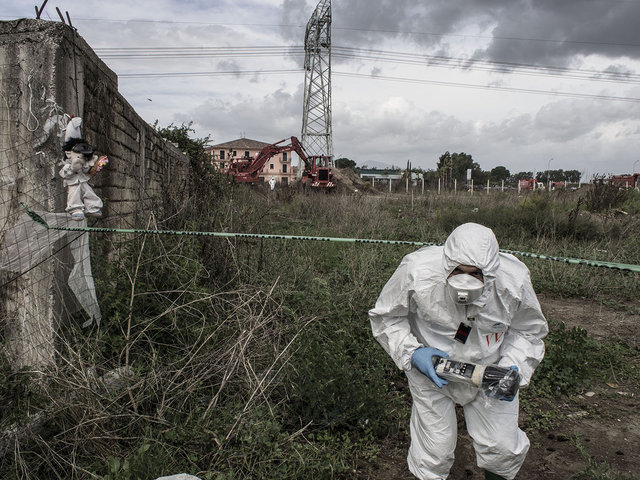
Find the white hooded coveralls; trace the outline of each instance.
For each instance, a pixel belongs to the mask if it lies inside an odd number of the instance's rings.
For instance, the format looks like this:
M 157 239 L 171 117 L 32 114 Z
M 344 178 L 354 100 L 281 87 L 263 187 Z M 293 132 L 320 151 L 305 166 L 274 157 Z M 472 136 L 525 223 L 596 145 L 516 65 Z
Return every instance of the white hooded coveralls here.
M 456 428 L 455 403 L 463 406 L 468 431 L 473 440 L 478 466 L 508 479 L 514 478 L 525 458 L 529 445 L 527 435 L 518 428 L 518 396 L 510 402 L 487 397 L 474 386 L 451 382 L 440 389 L 428 378 L 411 365 L 411 356 L 418 347 L 427 346 L 442 350 L 457 360 L 488 365 L 517 366 L 521 376 L 521 387 L 527 386 L 534 371 L 544 355 L 544 344 L 542 340 L 549 330 L 533 289 L 527 267 L 512 255 L 501 253 L 492 230 L 478 224 L 468 223 L 455 228 L 442 247 L 425 247 L 406 256 L 383 289 L 374 307 L 369 313 L 373 334 L 398 367 L 406 372 L 413 401 L 410 425 L 411 441 L 407 464 L 413 474 L 420 479 L 446 479 L 453 462 L 457 433 Z M 481 297 L 470 305 L 460 305 L 454 302 L 445 280 L 458 265 L 474 266 L 482 270 L 485 284 Z M 462 321 L 473 328 L 464 344 L 453 339 Z

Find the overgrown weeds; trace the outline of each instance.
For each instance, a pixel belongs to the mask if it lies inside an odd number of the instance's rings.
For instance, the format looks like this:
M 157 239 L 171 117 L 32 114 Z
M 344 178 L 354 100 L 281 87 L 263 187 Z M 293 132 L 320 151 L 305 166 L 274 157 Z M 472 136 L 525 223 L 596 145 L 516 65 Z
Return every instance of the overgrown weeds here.
M 625 203 L 634 189 L 624 189 L 607 183 L 602 179 L 596 179 L 590 187 L 586 191 L 584 198 L 587 209 L 592 212 L 605 212 L 618 207 Z
M 0 460 L 1 478 L 67 479 L 98 478 L 113 480 L 148 478 L 184 471 L 209 479 L 262 478 L 355 478 L 358 462 L 374 459 L 383 438 L 398 434 L 408 418 L 408 394 L 401 375 L 371 337 L 367 314 L 387 279 L 411 247 L 252 239 L 217 239 L 208 237 L 118 236 L 92 237 L 93 269 L 104 319 L 101 328 L 85 332 L 74 324 L 62 324 L 57 343 L 57 368 L 37 374 L 11 371 L 3 362 L 0 428 L 8 433 Z M 152 219 L 151 228 L 410 240 L 440 243 L 460 222 L 475 221 L 493 228 L 503 248 L 639 264 L 638 220 L 634 215 L 615 217 L 588 212 L 575 193 L 558 194 L 419 197 L 296 195 L 232 186 L 224 179 L 213 180 L 211 191 L 202 190 L 161 221 Z M 624 372 L 623 359 L 636 359 L 637 354 L 622 345 L 600 345 L 580 330 L 555 326 L 547 342 L 547 359 L 539 368 L 530 391 L 543 398 L 580 391 L 601 378 L 591 366 L 596 362 Z M 581 296 L 635 305 L 638 275 L 527 258 L 536 290 L 558 295 Z M 540 428 L 554 419 L 540 418 Z
M 601 343 L 590 337 L 585 329 L 576 326 L 569 328 L 551 321 L 551 332 L 545 340 L 546 348 L 545 358 L 537 370 L 527 395 L 532 398 L 560 396 L 568 396 L 585 391 L 595 382 L 606 380 L 611 381 L 627 381 L 636 384 L 639 380 L 637 369 L 633 366 L 640 358 L 638 352 L 625 343 Z

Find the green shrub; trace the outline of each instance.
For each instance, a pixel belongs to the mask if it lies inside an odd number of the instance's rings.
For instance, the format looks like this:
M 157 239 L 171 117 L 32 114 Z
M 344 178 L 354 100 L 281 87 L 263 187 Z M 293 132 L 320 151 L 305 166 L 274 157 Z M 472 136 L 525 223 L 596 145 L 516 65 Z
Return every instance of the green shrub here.
M 640 192 L 634 189 L 630 189 L 627 194 L 627 198 L 620 208 L 627 213 L 631 215 L 636 215 L 640 214 Z
M 602 212 L 617 208 L 624 204 L 627 200 L 629 196 L 630 190 L 620 188 L 616 186 L 607 184 L 602 181 L 595 181 L 586 191 L 584 195 L 586 205 L 588 210 L 592 212 Z
M 316 324 L 313 328 L 303 334 L 300 339 L 302 344 L 291 362 L 291 369 L 286 383 L 287 395 L 290 400 L 291 419 L 297 425 L 302 425 L 312 422 L 317 426 L 327 427 L 331 431 L 371 429 L 378 431 L 386 416 L 387 388 L 384 377 L 384 371 L 375 360 L 377 344 L 373 345 L 370 340 L 363 345 L 355 335 L 346 328 L 335 325 L 336 331 L 330 332 L 323 326 Z
M 551 331 L 545 340 L 546 348 L 545 357 L 537 369 L 531 387 L 539 395 L 552 395 L 571 394 L 580 391 L 591 383 L 593 366 L 589 361 L 590 355 L 595 349 L 595 342 L 587 336 L 587 331 L 579 327 L 569 329 L 562 327 Z
M 545 397 L 564 395 L 569 395 L 581 392 L 595 383 L 601 381 L 610 381 L 613 376 L 621 380 L 626 379 L 637 383 L 639 372 L 634 366 L 640 355 L 637 350 L 623 343 L 600 343 L 588 335 L 587 331 L 582 328 L 575 326 L 569 329 L 562 324 L 553 328 L 545 339 L 546 351 L 544 359 L 536 370 L 531 383 L 530 396 L 537 397 L 541 396 Z

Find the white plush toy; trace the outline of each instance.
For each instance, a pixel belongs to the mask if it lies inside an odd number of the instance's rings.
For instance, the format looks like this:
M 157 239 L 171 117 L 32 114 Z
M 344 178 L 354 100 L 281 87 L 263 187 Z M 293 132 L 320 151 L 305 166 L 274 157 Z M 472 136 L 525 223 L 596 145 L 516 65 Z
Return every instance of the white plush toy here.
M 65 142 L 62 148 L 64 153 L 64 160 L 63 167 L 59 173 L 64 180 L 64 184 L 67 188 L 67 204 L 66 211 L 70 213 L 73 219 L 82 220 L 85 216 L 102 217 L 103 202 L 94 192 L 88 181 L 109 162 L 107 157 L 99 157 L 94 154 L 94 148 L 83 139 L 80 130 L 82 119 L 76 116 L 70 120 L 67 126 L 65 134 Z

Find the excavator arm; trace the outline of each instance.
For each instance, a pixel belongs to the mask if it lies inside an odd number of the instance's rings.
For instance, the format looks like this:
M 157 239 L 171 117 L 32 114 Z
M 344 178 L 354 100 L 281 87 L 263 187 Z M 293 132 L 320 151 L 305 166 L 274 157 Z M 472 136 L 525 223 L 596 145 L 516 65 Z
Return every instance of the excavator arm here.
M 280 145 L 288 139 L 285 139 L 265 147 L 252 159 L 248 160 L 240 160 L 232 163 L 227 171 L 227 174 L 234 176 L 237 181 L 245 183 L 251 183 L 257 180 L 265 164 L 273 157 L 281 153 L 295 151 L 300 157 L 309 169 L 310 163 L 301 144 L 296 137 L 291 137 L 290 143 L 284 145 Z

